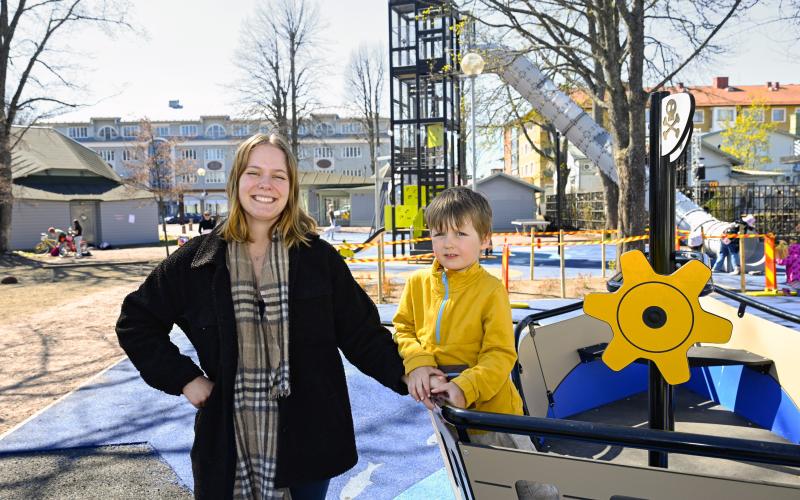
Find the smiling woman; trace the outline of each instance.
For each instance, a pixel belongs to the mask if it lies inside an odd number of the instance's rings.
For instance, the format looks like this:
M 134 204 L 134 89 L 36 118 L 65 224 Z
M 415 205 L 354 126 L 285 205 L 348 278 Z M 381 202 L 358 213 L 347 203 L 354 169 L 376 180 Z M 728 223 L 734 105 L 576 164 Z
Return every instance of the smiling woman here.
M 300 208 L 297 163 L 286 140 L 260 133 L 245 140 L 238 148 L 227 187 L 231 215 L 211 233 L 194 238 L 155 269 L 139 290 L 126 297 L 116 329 L 121 344 L 148 384 L 169 394 L 182 395 L 196 408 L 195 441 L 191 452 L 196 498 L 270 498 L 287 489 L 295 499 L 323 499 L 330 479 L 357 464 L 354 430 L 340 350 L 363 372 L 401 394 L 406 392 L 403 364 L 389 332 L 381 325 L 377 309 L 355 280 L 337 252 L 317 235 L 314 221 Z M 180 326 L 196 349 L 201 367 L 179 353 L 168 337 L 174 323 Z

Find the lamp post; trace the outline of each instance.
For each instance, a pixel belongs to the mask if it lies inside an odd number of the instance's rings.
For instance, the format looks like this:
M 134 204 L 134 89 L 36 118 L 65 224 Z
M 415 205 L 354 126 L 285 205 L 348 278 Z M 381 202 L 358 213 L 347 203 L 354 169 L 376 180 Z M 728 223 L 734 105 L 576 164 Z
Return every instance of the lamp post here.
M 461 62 L 461 68 L 463 73 L 471 79 L 471 102 L 470 125 L 472 137 L 472 189 L 477 191 L 477 161 L 476 138 L 475 115 L 475 89 L 476 77 L 481 74 L 485 66 L 485 62 L 481 55 L 475 52 L 470 52 L 464 56 Z
M 196 172 L 197 176 L 201 179 L 200 180 L 204 182 L 204 177 L 206 173 L 206 171 L 203 167 L 199 167 Z M 201 215 L 205 210 L 205 205 L 204 207 L 205 199 L 205 190 L 202 191 L 200 209 Z

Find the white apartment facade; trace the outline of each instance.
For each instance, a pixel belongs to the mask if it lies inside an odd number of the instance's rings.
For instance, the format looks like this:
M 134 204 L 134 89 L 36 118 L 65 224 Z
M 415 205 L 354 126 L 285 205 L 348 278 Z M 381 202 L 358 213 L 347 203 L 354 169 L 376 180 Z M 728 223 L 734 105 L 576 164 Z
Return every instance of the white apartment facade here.
M 269 125 L 257 121 L 232 118 L 226 115 L 201 116 L 197 119 L 151 120 L 155 137 L 177 142 L 171 153 L 174 157 L 197 167 L 196 174 L 187 176 L 188 188 L 184 195 L 185 212 L 194 214 L 208 208 L 213 213 L 227 213 L 225 187 L 233 162 L 236 149 L 241 141 L 258 132 L 271 133 Z M 313 114 L 299 125 L 298 133 L 299 137 L 298 156 L 300 170 L 323 172 L 353 177 L 367 177 L 371 175 L 369 146 L 361 123 L 358 118 L 329 114 Z M 127 176 L 126 165 L 135 160 L 137 139 L 141 130 L 138 120 L 126 120 L 119 117 L 95 117 L 86 122 L 62 122 L 45 124 L 98 153 L 121 177 Z M 380 146 L 375 157 L 387 155 L 389 151 L 388 118 L 380 121 Z M 169 213 L 174 215 L 178 206 L 172 206 Z

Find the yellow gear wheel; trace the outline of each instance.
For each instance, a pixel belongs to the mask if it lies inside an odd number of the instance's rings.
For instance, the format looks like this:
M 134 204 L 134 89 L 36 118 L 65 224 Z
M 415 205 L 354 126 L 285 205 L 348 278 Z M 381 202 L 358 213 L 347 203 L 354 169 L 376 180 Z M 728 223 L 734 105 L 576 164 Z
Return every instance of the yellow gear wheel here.
M 623 279 L 622 287 L 612 293 L 597 293 L 586 295 L 583 308 L 586 314 L 609 324 L 613 332 L 613 337 L 603 354 L 602 359 L 612 370 L 619 371 L 638 358 L 654 361 L 667 382 L 674 385 L 689 381 L 690 375 L 687 354 L 689 347 L 696 342 L 723 343 L 729 341 L 732 331 L 732 323 L 726 319 L 707 312 L 700 307 L 699 295 L 711 275 L 711 270 L 699 261 L 690 261 L 672 274 L 667 276 L 658 274 L 653 270 L 643 253 L 637 250 L 620 255 L 620 262 Z

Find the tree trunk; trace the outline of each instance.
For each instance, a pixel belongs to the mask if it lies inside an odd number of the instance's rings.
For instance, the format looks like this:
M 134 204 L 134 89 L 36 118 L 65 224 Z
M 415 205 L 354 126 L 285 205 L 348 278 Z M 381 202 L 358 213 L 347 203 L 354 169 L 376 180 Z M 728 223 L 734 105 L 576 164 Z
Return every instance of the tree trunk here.
M 604 214 L 605 222 L 604 229 L 608 230 L 619 229 L 618 205 L 619 199 L 619 190 L 617 184 L 610 179 L 603 171 L 598 168 L 603 188 L 604 208 Z M 593 103 L 592 117 L 597 124 L 606 128 L 603 109 L 599 104 Z M 603 99 L 605 94 L 603 86 L 598 86 L 597 91 L 598 98 Z M 602 70 L 596 62 L 595 70 L 598 76 L 602 77 Z
M 169 251 L 169 243 L 167 230 L 166 223 L 165 219 L 166 219 L 165 207 L 164 203 L 162 199 L 157 200 L 159 214 L 161 214 L 161 218 L 162 228 L 165 240 L 165 247 L 166 255 L 168 258 L 170 254 Z
M 9 137 L 3 137 L 0 141 L 0 254 L 5 253 L 10 251 L 10 244 L 13 200 L 11 166 L 11 154 L 9 150 Z
M 291 34 L 289 38 L 290 87 L 291 101 L 291 115 L 290 119 L 291 127 L 291 142 L 292 152 L 296 158 L 298 154 L 298 132 L 297 101 L 297 87 L 298 85 L 296 73 L 296 63 L 297 51 L 295 34 Z

